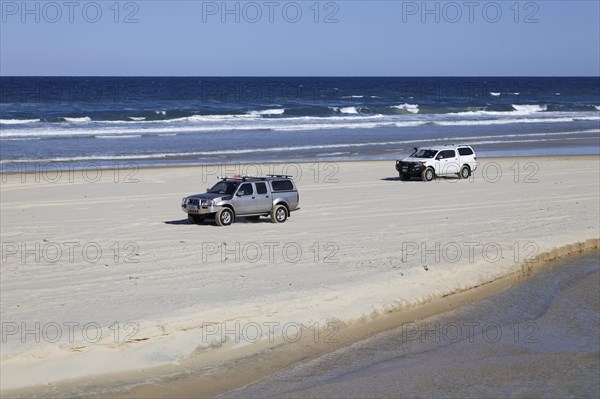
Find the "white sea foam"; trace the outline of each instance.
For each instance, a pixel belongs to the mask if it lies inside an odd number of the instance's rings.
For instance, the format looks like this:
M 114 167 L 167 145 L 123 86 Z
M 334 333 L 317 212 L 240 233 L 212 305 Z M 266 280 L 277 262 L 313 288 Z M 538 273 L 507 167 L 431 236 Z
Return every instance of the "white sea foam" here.
M 271 109 L 256 111 L 252 111 L 248 112 L 249 115 L 256 116 L 275 115 L 281 115 L 285 113 L 285 109 L 283 108 L 279 108 L 281 109 Z
M 532 113 L 546 111 L 547 109 L 547 105 L 531 104 L 524 104 L 522 105 L 512 104 L 513 109 L 516 111 L 526 114 L 530 114 Z
M 130 120 L 135 121 L 143 121 L 147 119 L 144 117 L 128 117 Z
M 491 92 L 489 93 L 493 96 L 497 96 L 495 97 L 500 96 L 501 96 L 501 93 L 499 92 Z
M 596 117 L 580 117 L 576 118 L 568 117 L 560 117 L 556 118 L 523 118 L 519 119 L 515 118 L 511 119 L 480 120 L 468 120 L 446 121 L 441 121 L 433 122 L 437 125 L 444 126 L 478 126 L 493 125 L 516 124 L 543 123 L 551 123 L 572 122 L 576 120 L 581 121 L 594 121 L 592 120 L 600 121 L 600 118 Z
M 27 124 L 32 123 L 40 122 L 40 119 L 0 119 L 0 124 L 9 125 Z
M 178 118 L 153 121 L 151 122 L 160 123 L 184 122 L 199 123 L 219 121 L 233 121 L 241 119 L 252 119 L 257 117 L 260 115 L 254 114 L 247 113 L 249 114 L 235 115 L 196 115 L 185 117 Z
M 72 123 L 86 123 L 91 122 L 91 118 L 86 116 L 87 117 L 66 117 L 62 118 L 67 122 Z
M 411 113 L 415 114 L 419 112 L 419 106 L 416 104 L 412 104 L 404 103 L 406 104 L 402 104 L 389 107 L 392 108 L 394 108 L 404 110 L 410 113 Z
M 95 138 L 102 139 L 125 139 L 136 138 L 140 138 L 143 136 L 139 135 L 108 135 L 104 136 L 100 135 L 98 136 L 94 136 Z
M 449 114 L 449 116 L 458 117 L 458 116 L 463 117 L 482 117 L 484 116 L 505 117 L 513 115 L 529 115 L 523 112 L 514 110 L 506 112 L 507 111 L 489 111 L 481 109 L 474 109 L 468 111 L 458 112 Z
M 113 121 L 109 123 L 97 122 L 67 126 L 60 124 L 42 124 L 26 129 L 7 126 L 0 130 L 0 139 L 23 137 L 58 137 L 118 134 L 122 135 L 143 134 L 148 135 L 186 133 L 209 133 L 214 132 L 263 130 L 278 131 L 296 131 L 338 129 L 369 129 L 383 127 L 413 127 L 431 123 L 441 125 L 478 126 L 508 124 L 543 123 L 555 123 L 579 121 L 600 121 L 599 113 L 579 112 L 565 113 L 561 112 L 517 111 L 506 112 L 490 111 L 471 111 L 454 114 L 434 115 L 403 115 L 355 114 L 354 106 L 349 108 L 344 115 L 317 117 L 309 116 L 282 118 L 262 118 L 246 114 L 240 115 L 198 115 L 166 121 L 121 122 L 121 126 Z
M 355 107 L 342 107 L 344 108 L 340 108 L 339 111 L 340 112 L 344 114 L 358 114 L 359 112 L 357 108 Z
M 195 133 L 205 133 L 229 131 L 249 131 L 258 130 L 293 131 L 363 128 L 367 129 L 388 126 L 398 126 L 398 123 L 391 121 L 378 121 L 379 117 L 365 118 L 357 117 L 357 121 L 350 121 L 340 118 L 340 121 L 328 121 L 328 118 L 321 118 L 323 122 L 308 119 L 298 118 L 293 122 L 281 124 L 263 123 L 259 120 L 252 124 L 245 123 L 236 125 L 228 124 L 221 124 L 209 125 L 203 124 L 178 126 L 174 125 L 159 127 L 155 126 L 138 128 L 126 128 L 128 129 L 101 127 L 96 128 L 55 130 L 41 129 L 31 129 L 23 131 L 3 129 L 0 133 L 0 138 L 37 136 L 50 137 L 80 136 L 114 134 L 140 134 Z M 408 121 L 403 123 L 404 126 L 417 126 L 426 122 L 418 121 Z
M 41 138 L 37 137 L 21 137 L 17 138 L 2 138 L 2 141 L 26 141 L 37 140 L 41 140 Z
M 319 157 L 333 156 L 337 156 L 348 155 L 352 153 L 347 151 L 345 152 L 339 152 L 321 153 L 316 155 Z

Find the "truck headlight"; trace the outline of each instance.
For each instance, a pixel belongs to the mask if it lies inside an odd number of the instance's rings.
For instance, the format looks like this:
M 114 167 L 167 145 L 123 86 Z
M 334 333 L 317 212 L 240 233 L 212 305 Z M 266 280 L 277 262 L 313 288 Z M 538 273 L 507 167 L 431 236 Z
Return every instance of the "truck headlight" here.
M 202 200 L 201 203 L 202 206 L 209 206 L 209 207 L 214 205 L 214 201 L 212 200 Z
M 182 200 L 182 206 L 185 206 L 187 202 L 187 197 L 184 197 Z

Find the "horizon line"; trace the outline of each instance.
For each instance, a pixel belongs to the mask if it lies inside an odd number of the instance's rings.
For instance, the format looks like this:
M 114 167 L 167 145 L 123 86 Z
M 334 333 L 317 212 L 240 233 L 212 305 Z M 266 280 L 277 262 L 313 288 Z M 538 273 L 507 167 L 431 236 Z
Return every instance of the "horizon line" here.
M 97 78 L 101 77 L 120 78 L 600 78 L 600 74 L 596 75 L 4 75 L 0 74 L 0 78 L 13 78 L 44 77 L 53 78 L 78 77 Z

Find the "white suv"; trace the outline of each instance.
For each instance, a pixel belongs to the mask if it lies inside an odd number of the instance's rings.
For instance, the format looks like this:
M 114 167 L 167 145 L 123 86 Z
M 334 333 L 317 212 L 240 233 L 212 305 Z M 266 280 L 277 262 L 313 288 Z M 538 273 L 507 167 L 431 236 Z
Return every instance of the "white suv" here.
M 456 175 L 464 179 L 468 178 L 477 167 L 476 156 L 474 151 L 470 146 L 464 145 L 446 145 L 427 148 L 417 149 L 407 158 L 396 161 L 396 169 L 401 180 L 407 180 L 412 177 L 419 177 L 424 181 L 431 181 L 437 176 L 447 176 Z

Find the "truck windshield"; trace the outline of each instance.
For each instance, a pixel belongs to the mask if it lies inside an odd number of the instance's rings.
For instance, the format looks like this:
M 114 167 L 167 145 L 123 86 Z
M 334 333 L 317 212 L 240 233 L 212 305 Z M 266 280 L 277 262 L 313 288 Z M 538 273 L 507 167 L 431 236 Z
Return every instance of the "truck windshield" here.
M 218 183 L 209 190 L 208 193 L 221 194 L 229 195 L 233 195 L 238 186 L 238 183 L 234 182 L 229 182 L 223 181 Z
M 436 155 L 437 151 L 433 150 L 419 150 L 419 151 L 412 155 L 411 157 L 418 158 L 432 158 Z

